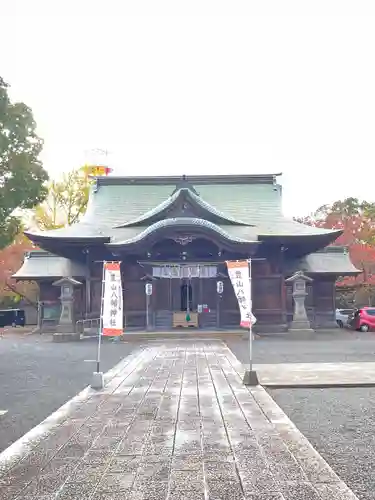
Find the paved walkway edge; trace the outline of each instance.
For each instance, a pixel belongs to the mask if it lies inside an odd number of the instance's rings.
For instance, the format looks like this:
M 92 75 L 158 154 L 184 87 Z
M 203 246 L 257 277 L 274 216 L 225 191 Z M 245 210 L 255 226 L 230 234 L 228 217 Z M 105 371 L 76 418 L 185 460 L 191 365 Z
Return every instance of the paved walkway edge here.
M 273 425 L 297 461 L 304 470 L 308 478 L 322 495 L 325 495 L 332 500 L 359 500 L 349 487 L 340 478 L 313 446 L 310 442 L 298 429 L 295 425 L 261 385 L 249 388 L 249 392 L 251 393 L 266 417 Z M 228 352 L 227 356 L 228 360 L 242 379 L 246 367 L 240 363 L 227 345 Z M 333 481 L 329 485 L 326 480 Z
M 98 392 L 88 386 L 50 415 L 39 424 L 29 431 L 7 448 L 0 454 L 0 478 L 3 476 L 38 444 L 45 438 L 55 429 L 65 422 L 69 417 L 70 411 L 90 399 L 90 397 Z M 104 374 L 104 383 L 106 387 L 112 383 L 123 369 L 132 363 L 135 363 L 146 349 L 143 347 L 135 350 Z
M 277 389 L 278 388 L 338 388 L 361 387 L 375 387 L 375 362 L 366 361 L 364 362 L 342 362 L 334 363 L 330 362 L 310 363 L 289 363 L 267 364 L 255 364 L 253 368 L 257 371 L 261 386 Z M 244 368 L 248 369 L 248 365 L 244 365 Z

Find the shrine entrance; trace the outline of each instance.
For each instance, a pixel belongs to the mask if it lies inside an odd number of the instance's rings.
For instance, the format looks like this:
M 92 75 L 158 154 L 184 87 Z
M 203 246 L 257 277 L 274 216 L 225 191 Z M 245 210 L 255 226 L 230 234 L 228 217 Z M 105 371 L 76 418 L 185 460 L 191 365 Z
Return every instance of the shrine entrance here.
M 153 265 L 154 289 L 153 300 L 155 323 L 157 327 L 166 322 L 166 318 L 169 317 L 171 326 L 175 328 L 186 327 L 206 327 L 208 322 L 214 328 L 217 322 L 217 299 L 216 295 L 217 265 L 202 263 L 186 263 L 178 264 Z
M 181 285 L 180 284 L 181 300 L 181 311 L 191 311 L 193 308 L 193 289 L 191 284 L 189 283 L 185 283 Z

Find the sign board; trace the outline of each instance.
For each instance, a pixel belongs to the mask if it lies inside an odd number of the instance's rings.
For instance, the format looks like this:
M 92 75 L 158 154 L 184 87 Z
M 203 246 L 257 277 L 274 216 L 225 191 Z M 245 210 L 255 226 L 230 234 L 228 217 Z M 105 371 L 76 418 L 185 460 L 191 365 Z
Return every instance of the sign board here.
M 252 313 L 252 306 L 250 272 L 250 262 L 246 260 L 244 261 L 227 261 L 228 272 L 239 306 L 241 317 L 240 326 L 246 328 L 250 328 L 250 326 L 255 324 L 256 320 L 255 316 Z
M 188 278 L 215 278 L 217 275 L 217 265 L 201 264 L 181 264 L 169 264 L 167 265 L 161 265 L 153 267 L 153 276 L 159 278 L 177 279 Z
M 120 266 L 120 262 L 104 262 L 104 277 L 102 291 L 102 335 L 107 336 L 119 336 L 123 334 L 123 299 L 121 275 Z
M 152 294 L 153 288 L 151 283 L 147 283 L 145 286 L 145 292 L 147 296 L 151 296 Z

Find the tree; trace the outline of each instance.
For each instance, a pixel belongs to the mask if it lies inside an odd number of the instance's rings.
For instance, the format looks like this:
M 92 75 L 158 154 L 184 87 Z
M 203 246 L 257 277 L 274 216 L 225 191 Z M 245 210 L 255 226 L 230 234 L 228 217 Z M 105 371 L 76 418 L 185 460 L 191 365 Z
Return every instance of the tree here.
M 350 294 L 350 290 L 356 289 L 356 299 L 357 303 L 371 304 L 374 299 L 375 293 L 375 203 L 365 201 L 361 201 L 356 198 L 349 198 L 337 201 L 331 205 L 324 205 L 311 215 L 296 221 L 315 226 L 332 229 L 341 229 L 344 233 L 332 244 L 348 247 L 351 259 L 355 267 L 362 271 L 360 275 L 343 277 L 337 281 L 337 287 L 345 292 Z
M 12 103 L 8 95 L 8 86 L 0 76 L 0 249 L 5 247 L 12 242 L 20 229 L 20 219 L 16 214 L 16 210 L 29 209 L 43 201 L 47 192 L 45 183 L 48 179 L 48 174 L 43 168 L 39 157 L 42 147 L 42 141 L 35 132 L 36 125 L 30 108 L 23 103 Z
M 355 244 L 373 244 L 375 241 L 375 203 L 370 203 L 366 201 L 361 201 L 356 198 L 348 198 L 346 199 L 337 201 L 331 205 L 325 205 L 309 216 L 296 219 L 299 222 L 310 225 L 330 229 L 340 229 L 344 233 L 334 243 L 334 245 L 340 245 L 349 246 Z
M 33 244 L 23 234 L 19 234 L 13 243 L 0 251 L 0 304 L 3 306 L 11 306 L 17 304 L 21 298 L 25 298 L 29 302 L 35 304 L 37 300 L 37 292 L 38 288 L 35 283 L 25 282 L 21 282 L 17 283 L 12 279 L 12 275 L 21 267 L 24 257 L 24 253 L 35 248 Z
M 91 182 L 89 178 L 82 169 L 76 169 L 64 174 L 60 180 L 53 180 L 48 185 L 48 195 L 44 202 L 35 209 L 32 217 L 33 221 L 39 229 L 46 230 L 58 228 L 73 224 L 85 213 L 88 201 L 89 193 Z

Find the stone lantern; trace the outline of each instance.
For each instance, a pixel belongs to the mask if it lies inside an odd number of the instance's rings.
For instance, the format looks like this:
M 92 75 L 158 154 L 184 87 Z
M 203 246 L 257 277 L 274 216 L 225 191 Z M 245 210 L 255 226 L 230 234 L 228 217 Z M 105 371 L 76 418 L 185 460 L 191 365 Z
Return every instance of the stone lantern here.
M 52 286 L 59 286 L 61 290 L 60 298 L 61 304 L 61 312 L 59 322 L 57 326 L 56 332 L 53 336 L 53 341 L 56 342 L 72 341 L 80 339 L 80 334 L 75 332 L 74 303 L 74 288 L 83 284 L 71 277 L 64 277 L 54 282 Z
M 292 294 L 294 302 L 293 320 L 292 321 L 289 328 L 290 331 L 312 332 L 313 331 L 311 327 L 310 322 L 307 316 L 305 305 L 305 300 L 307 295 L 306 288 L 306 283 L 310 283 L 314 280 L 306 275 L 301 271 L 297 271 L 294 275 L 284 281 L 293 285 L 293 290 Z

